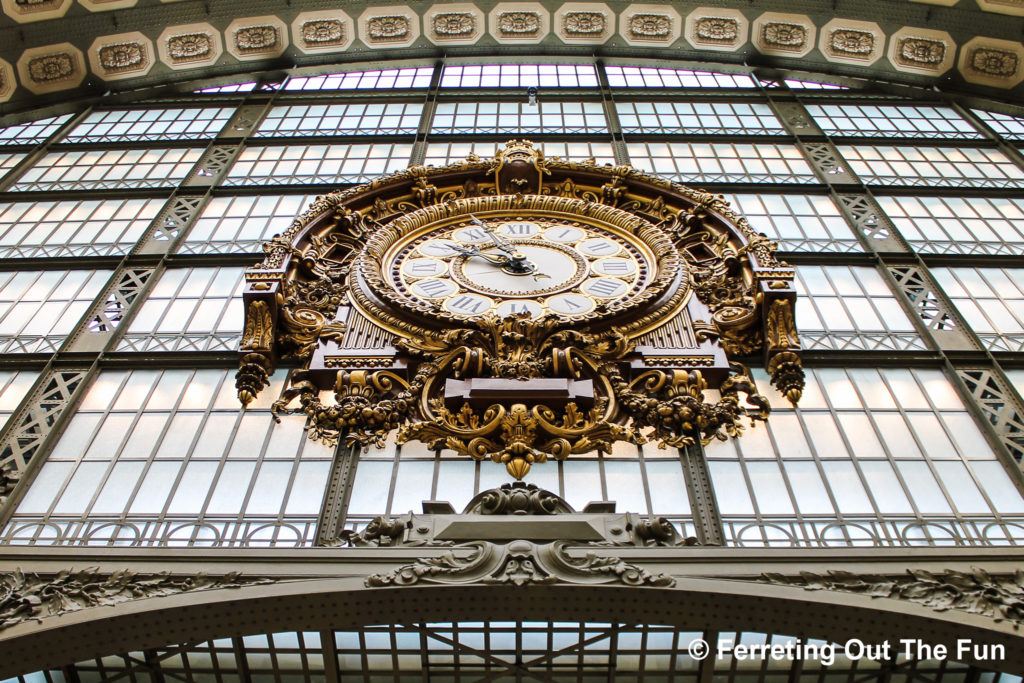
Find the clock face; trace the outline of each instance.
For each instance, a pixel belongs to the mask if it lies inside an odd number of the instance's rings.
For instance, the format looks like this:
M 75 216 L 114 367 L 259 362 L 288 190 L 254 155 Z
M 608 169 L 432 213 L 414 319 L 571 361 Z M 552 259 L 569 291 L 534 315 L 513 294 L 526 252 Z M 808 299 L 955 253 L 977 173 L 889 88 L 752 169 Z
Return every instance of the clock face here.
M 381 271 L 385 281 L 420 304 L 417 308 L 435 310 L 447 318 L 469 319 L 490 313 L 502 316 L 514 313 L 529 313 L 533 318 L 551 314 L 570 319 L 591 319 L 610 309 L 611 305 L 635 296 L 647 287 L 657 272 L 656 260 L 650 248 L 632 235 L 596 221 L 583 221 L 557 216 L 529 215 L 499 218 L 481 216 L 479 225 L 468 214 L 441 227 L 433 227 L 413 233 L 396 244 L 383 259 Z

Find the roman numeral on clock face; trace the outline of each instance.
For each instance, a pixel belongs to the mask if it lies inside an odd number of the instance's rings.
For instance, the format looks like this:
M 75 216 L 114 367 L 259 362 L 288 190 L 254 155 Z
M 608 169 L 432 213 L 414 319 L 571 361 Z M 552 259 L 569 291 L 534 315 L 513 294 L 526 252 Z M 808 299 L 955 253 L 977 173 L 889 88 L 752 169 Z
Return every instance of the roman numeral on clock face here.
M 446 280 L 432 279 L 427 280 L 421 280 L 411 287 L 422 296 L 429 298 L 437 298 L 451 294 L 456 290 L 456 286 L 451 282 Z
M 453 313 L 468 314 L 481 314 L 489 310 L 493 302 L 488 298 L 472 294 L 460 294 L 449 299 L 444 303 L 444 308 Z
M 620 295 L 627 289 L 627 285 L 623 281 L 605 278 L 588 281 L 580 287 L 583 291 L 594 296 L 605 298 Z

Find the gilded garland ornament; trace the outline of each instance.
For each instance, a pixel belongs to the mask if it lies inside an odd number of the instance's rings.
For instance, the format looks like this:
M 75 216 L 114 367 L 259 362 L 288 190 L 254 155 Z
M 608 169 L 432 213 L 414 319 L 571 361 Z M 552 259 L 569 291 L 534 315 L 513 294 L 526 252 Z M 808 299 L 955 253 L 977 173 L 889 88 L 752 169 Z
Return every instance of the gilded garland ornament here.
M 774 258 L 774 244 L 756 232 L 720 197 L 649 176 L 627 166 L 606 167 L 545 157 L 528 141 L 511 141 L 490 160 L 474 157 L 445 168 L 416 167 L 317 200 L 290 228 L 265 245 L 266 259 L 246 272 L 246 326 L 236 384 L 245 405 L 266 385 L 280 358 L 295 358 L 304 363 L 274 407 L 275 414 L 303 413 L 310 438 L 361 446 L 382 445 L 393 431 L 400 443 L 413 440 L 475 458 L 501 463 L 519 480 L 536 464 L 594 451 L 610 452 L 616 441 L 678 447 L 740 435 L 745 421 L 767 420 L 769 405 L 737 358 L 761 354 L 774 386 L 795 404 L 802 395 L 803 375 L 794 312 L 793 269 Z M 718 390 L 718 400 L 707 400 L 708 390 Z

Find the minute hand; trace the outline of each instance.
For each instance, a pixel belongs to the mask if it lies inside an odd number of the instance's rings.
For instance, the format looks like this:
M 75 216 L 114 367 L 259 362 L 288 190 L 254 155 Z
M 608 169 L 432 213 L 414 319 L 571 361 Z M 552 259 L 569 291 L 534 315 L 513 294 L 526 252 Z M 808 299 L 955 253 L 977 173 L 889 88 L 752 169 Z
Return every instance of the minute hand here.
M 498 233 L 490 226 L 486 224 L 474 216 L 470 215 L 470 219 L 474 224 L 483 229 L 495 244 L 497 248 L 510 255 L 516 254 L 516 248 L 508 239 Z
M 510 260 L 507 256 L 496 254 L 488 254 L 476 248 L 468 248 L 453 244 L 450 247 L 459 253 L 470 257 L 477 256 L 482 258 L 486 261 L 495 265 L 503 266 L 508 264 Z

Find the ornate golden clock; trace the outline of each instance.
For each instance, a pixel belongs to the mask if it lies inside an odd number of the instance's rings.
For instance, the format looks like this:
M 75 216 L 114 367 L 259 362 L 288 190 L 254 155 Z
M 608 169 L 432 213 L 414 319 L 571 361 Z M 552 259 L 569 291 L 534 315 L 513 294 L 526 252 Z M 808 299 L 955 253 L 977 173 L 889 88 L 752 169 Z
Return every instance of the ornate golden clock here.
M 643 219 L 612 207 L 599 207 L 573 198 L 523 197 L 513 212 L 500 205 L 509 203 L 507 197 L 482 197 L 456 200 L 446 205 L 443 217 L 432 207 L 410 213 L 370 238 L 354 265 L 366 293 L 391 303 L 410 314 L 445 322 L 468 322 L 491 314 L 499 318 L 518 313 L 537 320 L 550 315 L 569 322 L 593 322 L 616 317 L 663 294 L 672 282 L 685 290 L 688 285 L 678 251 L 660 231 Z
M 505 464 L 510 475 L 521 479 L 535 462 L 610 449 L 615 441 L 656 442 L 676 448 L 740 434 L 743 418 L 766 420 L 769 406 L 743 367 L 728 358 L 761 354 L 775 386 L 794 403 L 800 396 L 804 382 L 794 318 L 793 269 L 775 259 L 773 245 L 755 232 L 720 198 L 654 178 L 629 168 L 546 160 L 529 141 L 512 141 L 491 160 L 472 159 L 446 168 L 414 168 L 320 199 L 283 234 L 267 245 L 264 263 L 247 271 L 246 323 L 236 384 L 243 404 L 263 389 L 280 356 L 304 359 L 275 411 L 305 413 L 310 437 L 366 445 L 390 436 Z M 333 401 L 320 392 L 333 388 Z

